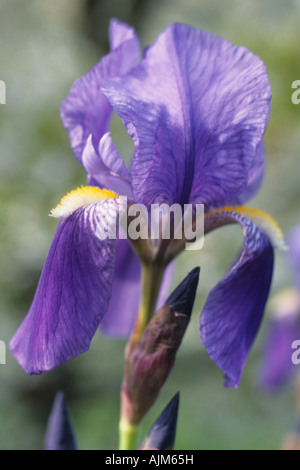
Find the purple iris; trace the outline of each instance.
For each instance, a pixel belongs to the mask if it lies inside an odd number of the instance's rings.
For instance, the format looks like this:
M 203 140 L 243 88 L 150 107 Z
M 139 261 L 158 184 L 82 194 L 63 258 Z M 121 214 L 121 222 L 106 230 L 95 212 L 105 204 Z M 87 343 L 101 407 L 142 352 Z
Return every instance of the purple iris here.
M 113 19 L 110 25 L 111 50 L 88 74 L 76 81 L 61 107 L 61 118 L 68 132 L 74 154 L 86 170 L 89 184 L 94 187 L 105 188 L 149 208 L 153 203 L 205 204 L 205 233 L 229 223 L 238 223 L 244 232 L 244 244 L 239 255 L 225 276 L 210 293 L 201 315 L 200 326 L 201 338 L 211 357 L 225 373 L 227 386 L 238 386 L 245 361 L 260 324 L 269 290 L 273 271 L 273 245 L 278 233 L 273 222 L 261 212 L 238 206 L 253 196 L 259 188 L 264 176 L 264 156 L 262 140 L 269 116 L 271 92 L 265 67 L 261 60 L 243 47 L 237 47 L 221 38 L 183 24 L 172 24 L 160 35 L 154 44 L 142 53 L 133 28 Z M 27 373 L 39 373 L 53 368 L 88 349 L 92 338 L 100 325 L 102 333 L 126 337 L 134 329 L 140 296 L 140 263 L 128 240 L 99 240 L 97 227 L 108 210 L 118 211 L 119 198 L 85 199 L 80 203 L 68 203 L 50 249 L 30 311 L 10 343 L 13 353 Z M 136 148 L 128 171 L 111 138 L 109 128 L 113 111 L 119 115 Z M 160 295 L 165 300 L 172 273 L 172 262 L 165 270 Z M 260 229 L 260 221 L 266 230 Z

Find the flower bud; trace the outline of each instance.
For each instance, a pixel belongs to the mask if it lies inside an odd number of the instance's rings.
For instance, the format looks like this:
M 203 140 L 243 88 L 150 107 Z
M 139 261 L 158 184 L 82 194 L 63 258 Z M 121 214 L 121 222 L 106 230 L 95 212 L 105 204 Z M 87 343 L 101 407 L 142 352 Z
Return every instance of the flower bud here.
M 66 402 L 65 397 L 63 392 L 58 392 L 55 399 L 49 418 L 46 433 L 45 441 L 44 446 L 44 450 L 77 450 L 77 445 L 72 426 L 68 407 Z
M 121 395 L 121 415 L 124 420 L 133 424 L 138 424 L 157 399 L 158 395 L 174 364 L 176 355 L 189 322 L 199 278 L 199 268 L 195 268 L 175 290 L 168 299 L 166 304 L 156 313 L 147 326 L 139 342 L 132 347 L 127 349 L 126 354 L 125 371 Z
M 172 399 L 165 408 L 159 417 L 155 422 L 146 438 L 140 448 L 140 450 L 172 450 L 174 445 L 176 433 L 177 420 L 178 416 L 179 400 L 179 391 Z

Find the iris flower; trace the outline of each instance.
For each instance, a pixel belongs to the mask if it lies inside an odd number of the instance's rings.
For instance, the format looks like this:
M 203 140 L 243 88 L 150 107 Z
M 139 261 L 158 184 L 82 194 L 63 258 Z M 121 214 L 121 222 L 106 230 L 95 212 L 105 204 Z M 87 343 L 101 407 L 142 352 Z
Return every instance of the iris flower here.
M 257 193 L 263 179 L 265 162 L 263 140 L 270 110 L 271 91 L 265 66 L 259 58 L 243 47 L 238 47 L 219 37 L 184 24 L 171 24 L 157 39 L 154 44 L 141 53 L 138 38 L 131 27 L 114 19 L 110 24 L 110 52 L 95 65 L 90 72 L 75 82 L 61 107 L 61 117 L 75 155 L 87 172 L 88 185 L 69 193 L 51 214 L 61 218 L 42 272 L 35 297 L 27 316 L 11 341 L 12 352 L 25 370 L 31 374 L 49 370 L 87 350 L 98 327 L 105 334 L 127 337 L 138 327 L 142 330 L 155 311 L 158 293 L 165 299 L 172 272 L 173 260 L 185 245 L 173 239 L 140 245 L 125 239 L 101 239 L 98 230 L 104 220 L 119 211 L 124 197 L 148 208 L 153 204 L 205 204 L 205 234 L 226 224 L 238 223 L 244 234 L 244 246 L 225 276 L 210 292 L 200 318 L 200 332 L 202 341 L 210 356 L 225 373 L 225 385 L 237 387 L 247 355 L 259 328 L 271 284 L 274 246 L 282 246 L 281 232 L 271 217 L 255 209 L 246 208 L 244 204 Z M 136 147 L 128 170 L 109 133 L 113 111 L 119 115 Z

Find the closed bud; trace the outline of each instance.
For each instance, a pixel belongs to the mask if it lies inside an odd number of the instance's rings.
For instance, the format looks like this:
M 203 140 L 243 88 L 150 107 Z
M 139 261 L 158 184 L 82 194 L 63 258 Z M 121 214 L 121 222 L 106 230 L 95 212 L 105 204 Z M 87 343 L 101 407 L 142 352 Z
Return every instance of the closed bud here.
M 177 423 L 179 403 L 179 393 L 177 393 L 168 404 L 163 411 L 152 427 L 148 435 L 141 446 L 139 450 L 172 450 L 174 445 L 175 440 Z
M 156 313 L 147 326 L 139 342 L 132 347 L 128 347 L 126 354 L 125 372 L 122 386 L 121 401 L 122 416 L 127 423 L 138 424 L 155 402 L 164 383 L 173 367 L 176 355 L 189 322 L 198 282 L 199 270 L 198 268 L 190 273 L 187 277 L 175 290 L 176 295 L 169 297 L 167 303 Z M 185 302 L 180 301 L 184 296 Z M 187 283 L 187 279 L 193 280 Z
M 58 392 L 55 399 L 48 421 L 44 446 L 44 450 L 77 450 L 77 446 L 68 408 L 63 392 Z

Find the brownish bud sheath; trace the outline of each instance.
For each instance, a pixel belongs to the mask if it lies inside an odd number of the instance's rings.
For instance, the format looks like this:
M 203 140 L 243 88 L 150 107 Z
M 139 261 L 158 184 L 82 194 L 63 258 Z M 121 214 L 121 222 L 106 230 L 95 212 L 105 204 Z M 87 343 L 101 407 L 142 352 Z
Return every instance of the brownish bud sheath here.
M 140 340 L 132 349 L 128 349 L 126 356 L 126 360 L 125 371 L 121 395 L 122 415 L 125 420 L 133 424 L 138 424 L 155 402 L 163 385 L 169 374 L 174 364 L 176 353 L 180 345 L 188 324 L 190 320 L 190 316 L 180 313 L 175 312 L 172 307 L 165 305 L 156 313 L 146 328 Z

